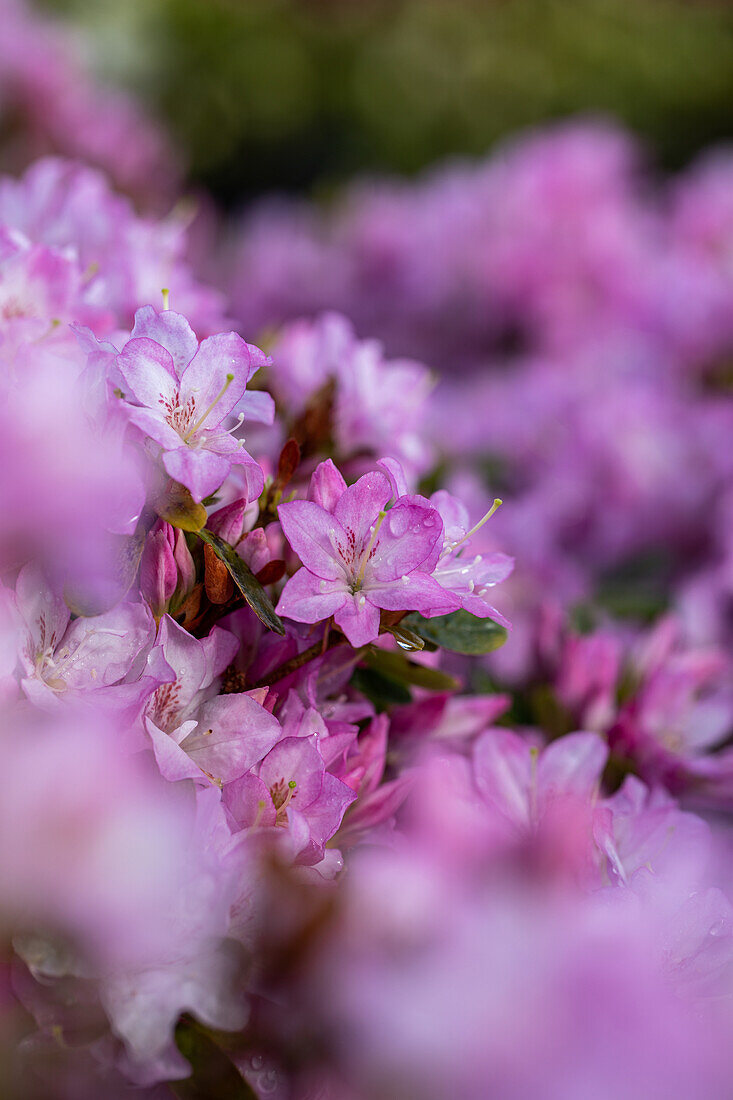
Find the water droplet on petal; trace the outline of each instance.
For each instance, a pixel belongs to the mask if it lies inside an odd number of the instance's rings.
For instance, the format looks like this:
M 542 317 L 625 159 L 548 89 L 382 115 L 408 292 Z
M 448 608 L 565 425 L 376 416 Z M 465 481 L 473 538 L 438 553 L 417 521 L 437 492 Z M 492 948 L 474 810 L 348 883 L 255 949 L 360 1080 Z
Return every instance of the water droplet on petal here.
M 389 519 L 388 521 L 391 532 L 395 537 L 401 537 L 407 532 L 409 524 L 409 518 L 405 513 L 405 509 L 397 509 L 389 513 Z

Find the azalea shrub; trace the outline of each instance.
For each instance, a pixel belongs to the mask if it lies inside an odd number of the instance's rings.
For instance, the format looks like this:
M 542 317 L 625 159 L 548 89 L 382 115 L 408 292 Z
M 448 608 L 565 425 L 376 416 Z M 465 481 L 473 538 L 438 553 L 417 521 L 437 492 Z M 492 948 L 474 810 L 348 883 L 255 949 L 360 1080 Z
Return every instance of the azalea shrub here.
M 103 168 L 60 115 L 45 119 L 62 150 L 0 176 L 0 541 L 0 1092 L 11 1100 L 96 1100 L 109 1097 L 310 1100 L 559 1100 L 729 1097 L 733 993 L 733 728 L 731 531 L 733 160 L 717 151 L 672 181 L 653 183 L 631 138 L 607 123 L 574 123 L 522 138 L 478 164 L 449 167 L 413 183 L 354 184 L 327 208 L 273 202 L 208 231 L 178 204 L 151 214 L 166 189 L 113 156 Z M 25 106 L 47 89 L 42 69 L 24 69 Z M 12 34 L 27 33 L 25 8 L 10 4 Z

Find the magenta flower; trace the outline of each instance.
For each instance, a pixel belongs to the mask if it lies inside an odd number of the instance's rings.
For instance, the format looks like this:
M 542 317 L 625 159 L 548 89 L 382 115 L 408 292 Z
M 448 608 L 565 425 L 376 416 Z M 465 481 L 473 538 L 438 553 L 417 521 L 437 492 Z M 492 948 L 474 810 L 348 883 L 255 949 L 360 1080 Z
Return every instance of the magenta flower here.
M 145 599 L 158 621 L 169 608 L 170 601 L 178 590 L 179 597 L 189 594 L 195 583 L 195 568 L 182 531 L 159 519 L 148 534 L 141 558 L 139 580 L 141 594 Z
M 216 626 L 206 639 L 200 640 L 191 636 L 166 615 L 160 625 L 159 642 L 163 657 L 174 673 L 173 681 L 159 685 L 146 704 L 144 722 L 162 775 L 169 780 L 193 779 L 203 782 L 210 780 L 218 785 L 235 780 L 263 758 L 281 736 L 280 723 L 247 693 L 218 695 L 218 677 L 234 656 L 237 647 L 236 638 Z
M 469 529 L 468 513 L 464 505 L 447 491 L 441 490 L 432 495 L 431 502 L 443 519 L 445 532 L 442 552 L 433 575 L 442 588 L 454 595 L 460 606 L 472 614 L 481 618 L 489 617 L 508 628 L 511 624 L 497 609 L 487 602 L 488 590 L 504 580 L 512 573 L 515 559 L 501 552 L 470 555 L 466 554 L 471 539 L 496 510 L 502 501 L 495 500 L 493 506 L 479 522 Z
M 258 368 L 269 361 L 263 353 L 233 332 L 210 337 L 200 344 L 184 316 L 169 311 L 157 312 L 150 306 L 137 310 L 132 336 L 119 355 L 117 363 L 130 392 L 123 395 L 130 421 L 162 448 L 163 465 L 170 476 L 188 488 L 199 502 L 220 487 L 234 465 L 240 466 L 248 499 L 256 498 L 262 490 L 264 477 L 258 464 L 222 424 L 243 401 L 247 383 Z M 247 412 L 241 411 L 239 424 Z
M 284 534 L 304 565 L 287 583 L 277 606 L 278 613 L 300 622 L 316 623 L 333 615 L 335 622 L 355 648 L 374 640 L 379 632 L 380 610 L 428 610 L 445 600 L 445 593 L 429 574 L 431 557 L 443 531 L 439 513 L 421 498 L 403 497 L 387 512 L 392 490 L 388 479 L 382 472 L 371 472 L 347 489 L 345 482 L 332 512 L 313 501 L 294 501 L 280 506 L 279 515 Z M 331 466 L 331 479 L 338 473 Z
M 224 803 L 238 827 L 269 826 L 287 829 L 294 859 L 299 865 L 317 865 L 324 857 L 325 844 L 338 829 L 346 809 L 356 798 L 355 791 L 327 770 L 317 737 L 313 736 L 283 737 L 265 757 L 255 771 L 224 787 Z
M 55 707 L 61 699 L 70 700 L 94 691 L 98 706 L 115 699 L 114 684 L 119 686 L 153 643 L 155 626 L 147 606 L 142 603 L 123 603 L 101 615 L 70 621 L 70 612 L 64 601 L 51 590 L 34 565 L 26 565 L 19 574 L 16 586 L 16 606 L 25 628 L 21 662 L 25 675 L 20 683 L 29 701 L 44 708 Z M 117 691 L 118 696 L 128 693 Z

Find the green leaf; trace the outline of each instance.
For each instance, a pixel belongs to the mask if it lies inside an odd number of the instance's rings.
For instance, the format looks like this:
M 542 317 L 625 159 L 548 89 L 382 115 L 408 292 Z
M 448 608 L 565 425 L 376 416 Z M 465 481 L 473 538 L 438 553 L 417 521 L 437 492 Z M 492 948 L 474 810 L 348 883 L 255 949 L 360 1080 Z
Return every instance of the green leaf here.
M 165 488 L 152 503 L 158 516 L 173 526 L 189 532 L 199 532 L 204 526 L 207 520 L 207 513 L 203 504 L 195 502 L 189 490 L 182 485 L 174 481 L 169 481 Z
M 205 528 L 197 532 L 198 536 L 209 546 L 226 567 L 234 582 L 247 603 L 263 623 L 271 630 L 281 635 L 285 635 L 285 629 L 263 587 L 246 564 L 229 544 L 219 537 Z
M 351 682 L 354 688 L 363 694 L 381 712 L 394 705 L 409 704 L 412 700 L 411 694 L 406 686 L 383 674 L 375 669 L 361 667 L 354 670 Z
M 425 641 L 412 631 L 408 629 L 401 623 L 400 624 L 385 627 L 385 632 L 390 633 L 395 639 L 400 648 L 407 652 L 412 651 L 422 651 L 425 647 Z
M 177 1026 L 175 1032 L 176 1043 L 181 1053 L 191 1064 L 192 1072 L 188 1078 L 170 1083 L 169 1087 L 180 1100 L 256 1100 L 256 1095 L 229 1057 L 206 1031 L 192 1019 L 184 1018 Z
M 369 667 L 399 684 L 413 685 L 434 691 L 455 691 L 461 686 L 456 679 L 441 670 L 425 666 L 409 660 L 403 653 L 379 649 L 375 647 L 366 651 L 363 660 Z
M 479 618 L 462 609 L 448 615 L 427 619 L 416 613 L 412 613 L 403 620 L 404 624 L 424 639 L 448 650 L 467 655 L 476 655 L 485 654 L 501 647 L 507 641 L 507 630 L 489 618 Z

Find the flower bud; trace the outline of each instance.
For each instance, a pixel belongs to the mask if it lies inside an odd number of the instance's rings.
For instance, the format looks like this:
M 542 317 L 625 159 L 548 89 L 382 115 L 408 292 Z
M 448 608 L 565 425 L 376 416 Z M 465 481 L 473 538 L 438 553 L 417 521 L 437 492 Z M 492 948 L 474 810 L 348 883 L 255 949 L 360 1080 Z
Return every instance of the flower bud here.
M 174 530 L 162 520 L 158 520 L 149 533 L 142 554 L 140 566 L 140 585 L 141 593 L 150 606 L 156 619 L 160 619 L 167 609 L 168 603 L 175 591 L 178 579 L 178 570 L 169 533 Z

